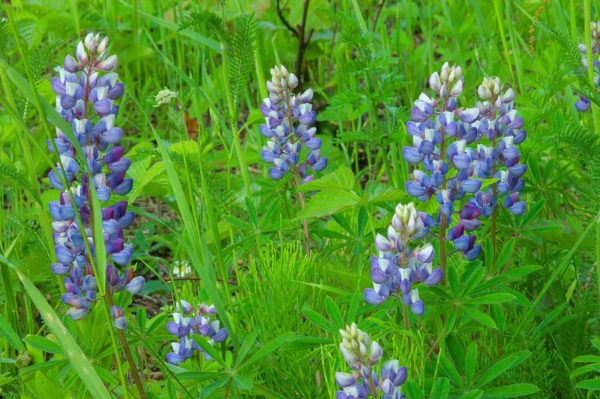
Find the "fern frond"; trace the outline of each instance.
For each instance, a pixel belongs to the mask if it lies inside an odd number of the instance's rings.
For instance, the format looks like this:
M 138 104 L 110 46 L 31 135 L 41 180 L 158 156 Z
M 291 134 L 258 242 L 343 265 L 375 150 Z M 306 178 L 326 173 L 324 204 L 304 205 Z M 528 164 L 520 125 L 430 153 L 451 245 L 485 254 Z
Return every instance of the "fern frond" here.
M 211 36 L 216 37 L 219 41 L 227 43 L 228 42 L 228 38 L 224 23 L 221 17 L 214 13 L 209 12 L 205 13 L 193 11 L 185 16 L 183 20 L 179 25 L 179 30 L 183 30 L 189 28 L 198 27 L 202 26 L 207 28 L 207 33 Z
M 0 161 L 0 177 L 1 177 L 11 182 L 15 187 L 19 187 L 23 189 L 28 193 L 30 198 L 36 202 L 41 204 L 39 196 L 34 188 L 26 177 L 21 173 L 12 165 L 4 161 Z
M 235 114 L 238 114 L 240 99 L 248 83 L 248 78 L 254 65 L 254 46 L 255 22 L 253 16 L 244 16 L 236 20 L 233 36 L 231 40 L 229 50 L 230 58 L 228 66 L 228 72 L 230 80 L 230 86 L 235 110 Z
M 600 106 L 600 95 L 597 94 L 596 88 L 591 85 L 587 77 L 586 71 L 582 62 L 582 56 L 572 38 L 566 33 L 562 32 L 547 25 L 540 21 L 536 24 L 550 35 L 551 39 L 558 43 L 562 51 L 561 58 L 563 62 L 574 74 L 578 79 L 580 87 L 579 92 L 595 104 Z

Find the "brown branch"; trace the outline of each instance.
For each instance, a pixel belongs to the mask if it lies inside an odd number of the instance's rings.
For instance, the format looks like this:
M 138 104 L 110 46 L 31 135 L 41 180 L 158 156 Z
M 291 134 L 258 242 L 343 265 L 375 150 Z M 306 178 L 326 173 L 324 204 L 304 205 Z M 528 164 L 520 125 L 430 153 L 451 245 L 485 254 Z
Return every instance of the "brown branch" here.
M 307 34 L 306 29 L 306 25 L 310 1 L 311 0 L 305 0 L 304 5 L 301 24 L 295 28 L 291 26 L 291 25 L 284 16 L 281 6 L 281 0 L 276 0 L 276 9 L 278 17 L 286 28 L 295 35 L 299 42 L 295 68 L 295 75 L 297 76 L 299 84 L 300 85 L 302 81 L 303 68 L 303 61 L 305 52 L 314 32 L 312 28 Z
M 375 30 L 377 22 L 379 18 L 383 8 L 385 4 L 385 0 L 381 0 L 378 5 L 377 8 L 376 13 L 372 21 L 372 29 Z
M 276 11 L 279 18 L 286 28 L 294 34 L 294 36 L 299 37 L 299 33 L 292 27 L 284 16 L 281 7 L 280 0 L 276 0 Z

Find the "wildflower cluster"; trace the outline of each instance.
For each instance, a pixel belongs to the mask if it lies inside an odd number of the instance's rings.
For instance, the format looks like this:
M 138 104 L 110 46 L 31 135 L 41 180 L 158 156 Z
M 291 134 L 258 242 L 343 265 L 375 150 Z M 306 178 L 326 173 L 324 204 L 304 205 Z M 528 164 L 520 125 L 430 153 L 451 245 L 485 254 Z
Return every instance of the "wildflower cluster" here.
M 79 42 L 75 57 L 67 56 L 62 67 L 57 68 L 60 77 L 52 78 L 52 87 L 56 95 L 56 109 L 72 126 L 73 132 L 86 160 L 87 165 L 78 165 L 76 147 L 60 129 L 56 129 L 57 136 L 49 145 L 50 152 L 56 152 L 60 160 L 48 175 L 52 186 L 61 191 L 59 201 L 51 202 L 49 206 L 53 222 L 55 251 L 58 262 L 52 265 L 52 270 L 58 275 L 64 276 L 66 292 L 62 297 L 63 302 L 71 306 L 67 314 L 75 320 L 85 316 L 96 297 L 97 286 L 95 264 L 91 260 L 96 256 L 92 232 L 93 211 L 91 204 L 91 184 L 100 202 L 108 202 L 112 194 L 125 195 L 132 189 L 133 180 L 124 176 L 132 161 L 123 157 L 124 148 L 118 145 L 122 136 L 122 130 L 114 125 L 119 108 L 114 102 L 122 96 L 124 87 L 114 70 L 117 66 L 117 56 L 107 54 L 108 38 L 89 33 L 83 42 Z M 123 230 L 131 225 L 134 215 L 127 211 L 127 201 L 120 201 L 101 209 L 105 249 L 112 262 L 107 265 L 106 275 L 110 291 L 117 291 L 125 288 L 134 295 L 141 292 L 144 285 L 144 277 L 134 277 L 132 269 L 127 269 L 121 275 L 114 265 L 124 268 L 128 267 L 134 246 L 125 243 Z M 89 243 L 89 253 L 85 243 Z
M 390 295 L 401 293 L 405 304 L 411 307 L 412 312 L 417 315 L 422 315 L 424 311 L 424 305 L 415 286 L 420 283 L 430 286 L 438 285 L 444 276 L 440 268 L 433 269 L 434 250 L 432 245 L 428 243 L 420 247 L 411 247 L 412 242 L 426 236 L 435 223 L 430 216 L 422 212 L 417 212 L 412 202 L 406 205 L 398 204 L 387 232 L 387 238 L 378 233 L 375 243 L 380 255 L 371 258 L 371 276 L 374 288 L 365 289 L 365 298 L 368 303 L 375 304 L 382 304 Z
M 525 210 L 525 203 L 519 199 L 519 192 L 524 188 L 524 182 L 521 178 L 526 170 L 526 165 L 520 163 L 520 153 L 516 145 L 521 144 L 526 138 L 526 131 L 522 129 L 524 120 L 518 116 L 513 104 L 514 92 L 510 88 L 502 93 L 500 78 L 484 78 L 478 89 L 478 95 L 482 101 L 478 103 L 479 117 L 475 125 L 480 135 L 487 137 L 489 145 L 479 144 L 476 150 L 468 150 L 477 177 L 483 179 L 497 179 L 487 191 L 479 191 L 464 208 L 462 212 L 474 214 L 480 213 L 485 217 L 491 216 L 495 205 L 502 196 L 504 199 L 503 204 L 511 214 L 518 215 L 523 214 Z M 474 223 L 473 219 L 465 218 L 461 217 L 461 224 Z
M 467 109 L 458 108 L 457 99 L 463 91 L 463 78 L 461 67 L 450 67 L 446 62 L 440 73 L 436 72 L 430 76 L 429 85 L 436 95 L 432 98 L 423 93 L 414 104 L 407 129 L 413 140 L 413 145 L 404 148 L 403 153 L 407 161 L 416 166 L 421 165 L 422 169 L 414 168 L 412 179 L 406 183 L 407 193 L 423 201 L 435 196 L 440 206 L 437 222 L 444 237 L 446 233 L 446 227 L 456 222 L 448 232 L 447 239 L 453 241 L 454 247 L 470 260 L 477 258 L 481 251 L 481 246 L 475 243 L 475 236 L 464 234 L 476 230 L 480 225 L 480 216 L 488 217 L 492 214 L 497 202 L 497 194 L 506 194 L 504 204 L 510 212 L 517 215 L 524 213 L 524 203 L 520 201 L 518 192 L 523 188 L 523 182 L 520 178 L 525 171 L 525 165 L 519 164 L 520 156 L 516 146 L 526 138 L 522 120 L 513 106 L 514 92 L 510 89 L 500 93 L 500 82 L 498 78 L 485 78 L 477 91 L 482 101 L 476 107 Z M 492 189 L 482 191 L 483 179 L 496 178 L 498 182 L 492 182 Z M 488 137 L 490 145 L 476 144 L 484 137 Z M 458 220 L 453 220 L 454 215 L 458 215 Z M 470 201 L 463 201 L 467 196 Z
M 271 80 L 267 82 L 269 97 L 264 99 L 260 109 L 265 118 L 266 123 L 260 127 L 260 133 L 270 139 L 262 150 L 262 157 L 265 162 L 274 164 L 269 171 L 269 176 L 275 180 L 281 179 L 289 171 L 295 169 L 304 182 L 308 182 L 314 178 L 310 171 L 322 171 L 327 165 L 327 158 L 320 156 L 321 139 L 316 137 L 316 129 L 313 125 L 316 119 L 316 113 L 312 108 L 313 90 L 309 89 L 301 94 L 295 94 L 293 90 L 298 86 L 298 78 L 292 73 L 288 72 L 284 66 L 271 68 Z M 304 162 L 298 163 L 303 144 L 309 151 Z
M 594 70 L 594 82 L 596 89 L 600 88 L 600 76 L 599 72 L 600 68 L 600 21 L 592 21 L 590 25 L 592 40 L 591 45 L 593 72 Z M 591 101 L 583 95 L 579 94 L 579 100 L 575 102 L 575 106 L 578 111 L 583 112 L 588 111 L 591 105 Z M 588 69 L 587 49 L 585 44 L 581 43 L 578 45 L 578 49 L 582 56 L 582 63 L 585 71 L 589 70 Z
M 382 366 L 379 375 L 375 368 L 383 353 L 381 346 L 370 338 L 369 335 L 357 328 L 356 323 L 353 324 L 340 332 L 342 339 L 340 350 L 346 362 L 353 369 L 352 373 L 336 372 L 335 379 L 341 390 L 336 393 L 336 399 L 364 399 L 370 397 L 379 397 L 382 393 L 384 399 L 404 399 L 401 386 L 407 379 L 407 368 L 399 366 L 398 360 L 390 360 Z
M 209 343 L 212 345 L 216 342 L 223 342 L 228 336 L 228 331 L 224 328 L 220 328 L 220 321 L 214 318 L 216 311 L 214 305 L 200 304 L 196 310 L 188 301 L 182 300 L 176 306 L 177 312 L 173 313 L 173 321 L 167 322 L 167 331 L 172 335 L 177 337 L 178 341 L 171 343 L 172 351 L 166 355 L 166 359 L 170 364 L 177 365 L 192 357 L 195 351 L 203 351 L 195 340 L 192 335 L 200 335 L 207 338 Z M 207 353 L 203 352 L 206 359 L 211 359 Z

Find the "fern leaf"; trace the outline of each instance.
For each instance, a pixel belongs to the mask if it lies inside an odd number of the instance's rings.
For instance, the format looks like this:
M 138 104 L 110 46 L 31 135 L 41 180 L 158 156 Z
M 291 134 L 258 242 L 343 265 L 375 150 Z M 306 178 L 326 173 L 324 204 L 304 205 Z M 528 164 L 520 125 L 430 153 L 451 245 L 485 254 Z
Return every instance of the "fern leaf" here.
M 18 171 L 14 166 L 4 161 L 0 161 L 0 176 L 10 181 L 15 187 L 20 187 L 26 191 L 29 195 L 29 197 L 38 203 L 41 204 L 39 196 L 34 188 L 25 176 Z
M 252 16 L 245 16 L 238 19 L 235 24 L 234 32 L 229 49 L 230 59 L 228 67 L 229 78 L 235 113 L 238 114 L 240 99 L 248 82 L 248 77 L 254 65 L 254 46 L 255 22 Z

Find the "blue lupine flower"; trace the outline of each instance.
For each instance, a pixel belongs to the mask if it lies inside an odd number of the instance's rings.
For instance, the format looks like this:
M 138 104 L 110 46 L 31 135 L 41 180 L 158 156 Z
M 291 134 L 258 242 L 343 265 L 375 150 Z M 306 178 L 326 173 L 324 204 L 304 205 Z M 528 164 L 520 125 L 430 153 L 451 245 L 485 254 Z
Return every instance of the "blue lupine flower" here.
M 83 42 L 79 42 L 75 57 L 67 56 L 62 68 L 56 68 L 59 76 L 52 79 L 51 84 L 56 96 L 56 109 L 72 127 L 73 133 L 83 150 L 88 165 L 81 166 L 76 159 L 75 146 L 59 128 L 56 132 L 57 137 L 47 145 L 53 153 L 56 149 L 59 162 L 48 174 L 51 185 L 61 191 L 59 201 L 51 202 L 49 206 L 53 223 L 55 251 L 58 262 L 52 265 L 53 272 L 62 276 L 67 291 L 62 298 L 64 303 L 72 307 L 66 312 L 72 318 L 79 319 L 85 316 L 96 297 L 97 285 L 84 241 L 89 242 L 93 258 L 95 249 L 91 226 L 92 217 L 91 210 L 90 185 L 93 184 L 99 200 L 106 203 L 113 195 L 126 195 L 131 189 L 133 180 L 124 176 L 132 161 L 123 157 L 124 148 L 117 145 L 122 137 L 122 130 L 114 125 L 119 108 L 114 102 L 122 96 L 124 87 L 114 72 L 117 66 L 117 56 L 107 54 L 108 39 L 89 33 Z M 123 230 L 131 225 L 134 215 L 127 211 L 127 201 L 122 201 L 101 209 L 106 252 L 110 260 L 121 267 L 126 267 L 130 262 L 133 246 L 125 243 Z M 109 263 L 106 271 L 108 286 L 113 292 L 125 288 L 134 295 L 143 291 L 144 277 L 133 277 L 132 269 L 127 269 L 121 276 L 113 264 Z M 116 328 L 125 328 L 126 324 L 122 309 L 115 307 L 112 311 Z M 82 225 L 77 221 L 76 210 L 81 218 Z
M 524 188 L 524 182 L 521 178 L 526 170 L 526 165 L 520 162 L 521 156 L 516 146 L 526 140 L 526 131 L 522 128 L 524 123 L 522 118 L 518 116 L 513 104 L 514 92 L 509 88 L 502 95 L 500 78 L 485 78 L 478 89 L 478 95 L 484 102 L 477 104 L 480 111 L 480 127 L 483 127 L 482 131 L 489 140 L 491 145 L 478 147 L 478 152 L 473 154 L 476 175 L 481 178 L 497 178 L 497 182 L 493 184 L 492 189 L 477 195 L 472 205 L 481 207 L 483 216 L 489 217 L 500 198 L 505 197 L 502 203 L 513 215 L 519 215 L 525 212 L 525 203 L 519 199 L 519 192 Z M 494 189 L 498 198 L 494 198 Z
M 419 297 L 418 290 L 415 286 L 420 282 L 430 287 L 439 284 L 443 277 L 441 269 L 431 267 L 434 259 L 434 250 L 432 244 L 426 244 L 421 247 L 411 247 L 411 243 L 427 235 L 434 222 L 430 216 L 422 212 L 417 212 L 412 202 L 406 205 L 398 204 L 387 232 L 387 238 L 380 234 L 376 236 L 375 244 L 380 254 L 371 258 L 371 276 L 374 286 L 365 290 L 365 299 L 368 303 L 376 305 L 382 303 L 391 295 L 396 294 L 401 295 L 405 304 L 409 306 L 415 315 L 422 315 L 424 311 L 424 305 Z
M 352 373 L 336 372 L 335 377 L 336 383 L 342 389 L 336 392 L 336 399 L 365 399 L 369 397 L 380 397 L 381 392 L 384 399 L 404 399 L 405 397 L 402 393 L 402 384 L 406 381 L 407 371 L 405 367 L 400 367 L 398 360 L 391 360 L 385 363 L 378 374 L 375 369 L 383 353 L 381 346 L 370 338 L 369 335 L 358 329 L 357 324 L 353 323 L 340 331 L 342 341 L 339 347 L 345 361 L 352 370 Z
M 463 91 L 463 81 L 462 70 L 459 66 L 451 67 L 446 62 L 439 73 L 435 72 L 430 76 L 429 85 L 435 94 L 432 98 L 423 92 L 415 102 L 411 112 L 411 120 L 407 124 L 407 130 L 413 139 L 413 145 L 403 148 L 403 156 L 410 163 L 416 166 L 412 174 L 412 179 L 406 183 L 406 192 L 422 201 L 435 197 L 440 206 L 436 220 L 438 224 L 445 223 L 444 228 L 453 221 L 453 215 L 460 210 L 461 200 L 468 195 L 473 196 L 481 189 L 482 183 L 477 174 L 478 169 L 486 168 L 489 162 L 476 158 L 482 156 L 468 145 L 480 139 L 482 134 L 479 128 L 480 109 L 476 107 L 467 109 L 457 108 L 457 99 Z M 422 309 L 418 294 L 405 293 L 405 300 L 417 313 Z M 466 255 L 463 244 L 455 247 Z M 455 171 L 454 177 L 449 177 L 450 169 Z M 470 256 L 476 252 L 471 248 Z
M 167 331 L 178 339 L 178 342 L 171 343 L 173 351 L 167 354 L 166 359 L 169 363 L 176 365 L 192 357 L 195 352 L 201 351 L 207 360 L 211 359 L 193 339 L 193 335 L 200 335 L 206 338 L 209 344 L 214 345 L 214 343 L 222 342 L 226 340 L 228 336 L 228 331 L 224 328 L 220 328 L 220 321 L 212 318 L 216 315 L 216 310 L 213 304 L 209 306 L 203 303 L 198 306 L 197 311 L 188 301 L 182 300 L 176 306 L 177 312 L 173 313 L 173 321 L 167 321 Z
M 267 143 L 263 148 L 261 154 L 264 161 L 273 165 L 269 170 L 270 178 L 276 180 L 281 179 L 288 171 L 296 169 L 305 183 L 315 178 L 310 171 L 317 172 L 323 170 L 327 165 L 327 158 L 320 156 L 321 139 L 316 137 L 316 128 L 312 126 L 316 119 L 316 113 L 312 108 L 313 90 L 309 89 L 301 94 L 295 94 L 293 90 L 298 86 L 298 78 L 292 73 L 288 72 L 284 66 L 271 68 L 271 81 L 266 82 L 270 97 L 265 98 L 260 108 L 265 118 L 265 124 L 260 127 L 261 134 L 269 139 Z M 303 144 L 309 151 L 304 162 L 300 162 L 300 155 Z

